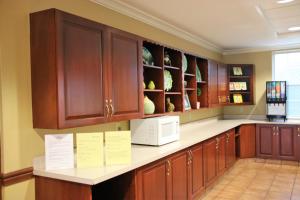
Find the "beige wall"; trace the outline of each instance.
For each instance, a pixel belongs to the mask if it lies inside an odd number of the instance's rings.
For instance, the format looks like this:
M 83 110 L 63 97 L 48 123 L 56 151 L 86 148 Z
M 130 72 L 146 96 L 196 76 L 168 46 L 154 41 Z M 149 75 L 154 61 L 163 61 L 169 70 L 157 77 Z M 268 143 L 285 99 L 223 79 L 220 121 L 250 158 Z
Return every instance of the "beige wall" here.
M 97 5 L 88 0 L 25 0 L 0 0 L 0 88 L 0 100 L 2 111 L 0 114 L 2 127 L 0 131 L 1 135 L 1 164 L 2 172 L 6 173 L 31 166 L 33 157 L 44 153 L 44 149 L 43 134 L 50 132 L 52 133 L 56 131 L 38 130 L 32 128 L 31 88 L 30 77 L 29 13 L 53 7 L 118 28 L 185 50 L 217 60 L 221 60 L 221 55 L 207 50 L 147 25 Z M 34 185 L 32 180 L 10 186 L 4 188 L 3 195 L 4 199 L 10 200 L 33 199 L 34 191 Z M 215 109 L 205 109 L 198 112 L 192 112 L 180 115 L 183 122 L 205 118 L 222 114 L 223 110 L 220 107 Z M 128 122 L 114 123 L 68 130 L 58 131 L 61 132 L 72 131 L 115 130 L 120 126 L 124 129 L 128 129 Z
M 254 86 L 255 94 L 254 99 L 255 105 L 251 106 L 228 106 L 224 107 L 224 115 L 266 115 L 265 106 L 265 82 L 271 80 L 272 80 L 272 51 L 267 52 L 247 53 L 244 54 L 230 55 L 223 56 L 223 62 L 230 64 L 238 64 L 242 63 L 247 64 L 255 64 L 255 82 Z

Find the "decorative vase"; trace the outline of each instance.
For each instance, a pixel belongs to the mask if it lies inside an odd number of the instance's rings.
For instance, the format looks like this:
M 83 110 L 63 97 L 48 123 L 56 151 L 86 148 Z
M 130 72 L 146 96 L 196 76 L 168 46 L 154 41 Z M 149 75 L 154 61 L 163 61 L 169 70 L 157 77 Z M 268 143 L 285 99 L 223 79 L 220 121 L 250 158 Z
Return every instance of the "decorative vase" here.
M 169 97 L 166 98 L 167 111 L 169 112 L 173 112 L 175 109 L 175 107 L 173 103 L 172 104 Z
M 197 88 L 197 96 L 201 96 L 202 92 L 201 88 Z
M 170 66 L 171 66 L 171 60 L 169 55 L 167 51 L 165 51 L 164 60 L 164 64 Z
M 148 89 L 154 90 L 155 89 L 155 85 L 153 81 L 150 81 L 148 85 Z
M 146 96 L 144 98 L 144 114 L 153 114 L 155 110 L 155 106 L 153 102 Z

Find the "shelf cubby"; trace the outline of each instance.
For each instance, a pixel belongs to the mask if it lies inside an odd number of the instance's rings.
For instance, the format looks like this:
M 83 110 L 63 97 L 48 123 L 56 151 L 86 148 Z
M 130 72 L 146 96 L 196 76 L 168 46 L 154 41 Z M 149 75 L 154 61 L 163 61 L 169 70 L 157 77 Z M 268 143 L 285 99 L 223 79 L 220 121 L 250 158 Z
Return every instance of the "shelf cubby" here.
M 184 79 L 184 95 L 187 94 L 189 99 L 190 104 L 192 109 L 196 109 L 197 107 L 197 94 L 196 89 L 197 91 L 196 74 L 196 57 L 192 55 L 187 54 L 183 54 L 183 56 L 185 56 L 187 60 L 187 68 L 183 75 Z M 190 110 L 185 110 L 188 111 Z
M 199 96 L 197 96 L 197 101 L 200 102 L 200 108 L 207 108 L 208 106 L 208 60 L 200 58 L 197 58 L 196 60 L 198 68 L 199 68 L 201 75 L 201 82 L 197 82 L 197 88 L 200 88 L 201 90 L 201 95 Z M 197 95 L 197 91 L 196 89 L 196 93 Z
M 251 64 L 229 64 L 228 67 L 228 84 L 230 100 L 230 105 L 235 105 L 233 104 L 240 105 L 253 105 L 253 97 L 254 93 L 253 89 L 254 79 L 254 66 Z M 237 82 L 245 82 L 246 84 L 247 90 L 230 90 L 230 83 L 234 83 Z M 235 104 L 233 96 L 236 94 L 241 94 L 243 101 L 243 103 L 236 103 Z M 237 76 L 234 72 L 234 67 L 240 67 L 242 72 L 242 74 Z
M 153 81 L 155 85 L 155 89 L 165 90 L 164 89 L 164 85 L 163 70 L 157 70 L 152 68 L 144 67 L 144 82 L 146 86 L 146 89 L 148 89 L 148 85 L 150 81 Z
M 183 110 L 183 101 L 182 94 L 178 95 L 169 94 L 165 94 L 165 101 L 166 101 L 166 100 L 169 96 L 171 103 L 173 103 L 175 107 L 175 110 L 173 111 L 178 112 L 182 112 Z M 167 110 L 167 106 L 166 102 L 165 103 L 165 111 L 168 112 Z
M 162 67 L 163 65 L 163 48 L 164 50 L 163 46 L 146 41 L 144 41 L 143 44 L 143 46 L 147 48 L 150 52 L 152 55 L 154 62 L 154 64 L 152 65 L 145 65 L 148 67 L 152 67 L 150 66 L 157 67 Z
M 163 91 L 161 92 L 152 92 L 144 91 L 144 96 L 147 96 L 155 105 L 155 110 L 154 114 L 163 114 L 165 112 L 164 95 Z M 151 115 L 153 115 L 152 113 Z

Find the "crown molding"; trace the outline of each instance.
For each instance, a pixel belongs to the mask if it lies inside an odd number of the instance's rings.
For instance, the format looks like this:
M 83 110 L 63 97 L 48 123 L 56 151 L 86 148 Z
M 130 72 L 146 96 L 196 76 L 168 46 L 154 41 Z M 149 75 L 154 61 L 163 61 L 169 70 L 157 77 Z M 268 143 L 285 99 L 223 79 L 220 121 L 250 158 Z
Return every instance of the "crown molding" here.
M 136 8 L 118 0 L 89 0 L 91 1 L 98 4 L 115 11 L 147 24 L 159 29 L 176 36 L 203 47 L 210 50 L 218 53 L 222 53 L 223 49 L 219 46 L 212 43 L 194 34 L 192 34 L 182 29 L 167 22 Z
M 257 52 L 274 51 L 279 51 L 284 50 L 299 49 L 300 47 L 300 43 L 297 44 L 283 45 L 272 46 L 268 47 L 250 48 L 246 48 L 227 50 L 223 50 L 222 54 L 225 55 L 232 55 L 236 54 L 253 53 Z
M 275 51 L 300 48 L 300 43 L 296 44 L 288 45 L 282 45 L 262 47 L 253 48 L 249 48 L 223 49 L 222 47 L 212 43 L 194 34 L 188 32 L 182 29 L 167 22 L 145 12 L 119 0 L 90 0 L 90 1 L 122 14 L 159 29 L 183 39 L 198 45 L 212 51 L 226 55 L 230 55 L 248 53 L 260 52 L 271 51 Z

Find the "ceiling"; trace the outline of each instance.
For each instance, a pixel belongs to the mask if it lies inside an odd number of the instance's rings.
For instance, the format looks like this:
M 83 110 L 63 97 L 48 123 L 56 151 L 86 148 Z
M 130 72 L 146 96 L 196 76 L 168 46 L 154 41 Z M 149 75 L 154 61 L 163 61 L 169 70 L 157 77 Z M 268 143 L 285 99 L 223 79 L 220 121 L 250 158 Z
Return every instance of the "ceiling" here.
M 115 10 L 134 17 L 152 25 L 159 24 L 158 27 L 174 34 L 182 37 L 191 41 L 199 41 L 213 48 L 223 52 L 246 51 L 250 51 L 280 48 L 300 47 L 300 31 L 289 32 L 288 28 L 292 26 L 300 26 L 300 0 L 295 0 L 292 2 L 284 4 L 278 4 L 276 0 L 192 0 L 188 1 L 174 0 L 93 0 L 98 3 Z

